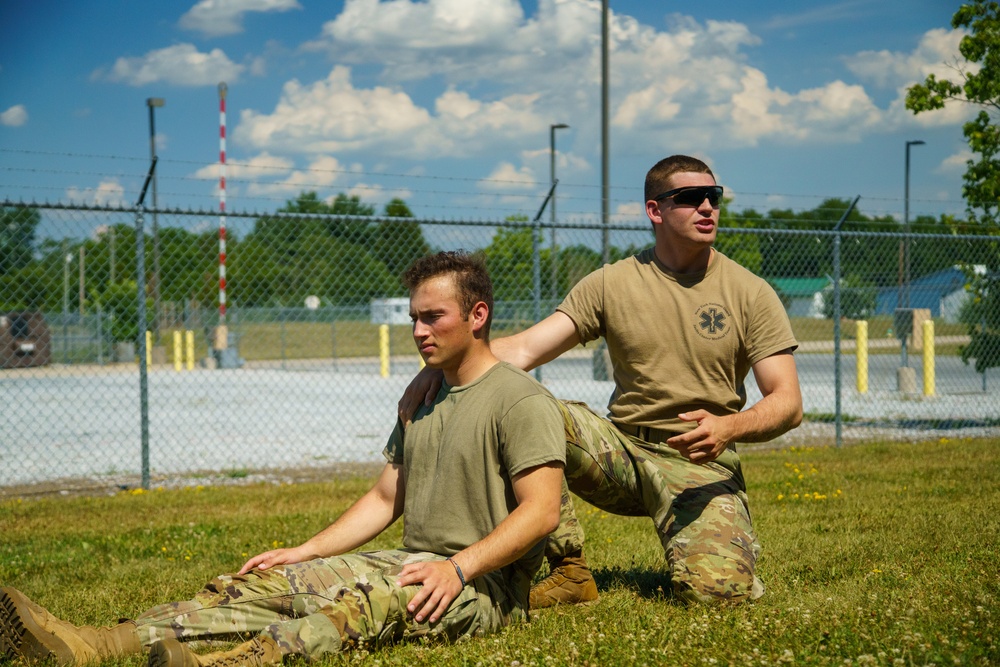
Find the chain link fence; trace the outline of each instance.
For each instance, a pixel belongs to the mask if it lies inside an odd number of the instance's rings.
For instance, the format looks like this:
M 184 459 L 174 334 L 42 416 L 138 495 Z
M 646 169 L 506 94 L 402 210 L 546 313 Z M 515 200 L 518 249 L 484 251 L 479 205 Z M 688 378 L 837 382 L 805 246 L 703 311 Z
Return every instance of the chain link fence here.
M 483 250 L 495 284 L 494 338 L 518 331 L 552 312 L 571 286 L 607 259 L 616 260 L 652 243 L 649 223 L 612 226 L 511 221 L 473 222 L 315 215 L 218 213 L 3 203 L 0 231 L 0 490 L 43 482 L 67 489 L 165 480 L 237 478 L 264 471 L 376 462 L 394 422 L 396 402 L 421 363 L 410 338 L 406 293 L 398 276 L 415 257 L 437 249 Z M 802 229 L 764 219 L 753 227 L 722 228 L 716 247 L 771 282 L 785 304 L 801 347 L 796 355 L 803 392 L 806 422 L 782 440 L 838 443 L 848 439 L 1000 435 L 1000 241 L 996 236 Z M 581 399 L 602 410 L 613 388 L 601 345 L 571 351 L 535 373 L 559 397 Z M 747 386 L 750 405 L 760 398 L 751 374 Z M 220 254 L 220 221 L 226 229 L 225 255 Z

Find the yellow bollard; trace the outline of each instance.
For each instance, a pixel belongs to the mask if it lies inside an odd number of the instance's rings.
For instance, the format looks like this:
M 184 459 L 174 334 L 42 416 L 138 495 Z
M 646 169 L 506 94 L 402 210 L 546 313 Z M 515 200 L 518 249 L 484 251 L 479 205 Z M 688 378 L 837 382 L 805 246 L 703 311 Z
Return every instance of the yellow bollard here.
M 934 327 L 933 320 L 928 320 L 923 321 L 923 394 L 926 396 L 934 396 L 935 392 L 935 361 L 934 338 Z
M 862 394 L 867 393 L 869 380 L 868 347 L 868 321 L 858 321 L 856 333 L 856 383 L 857 391 Z
M 181 334 L 179 330 L 175 330 L 173 333 L 173 363 L 175 371 L 180 372 L 182 369 L 182 357 Z
M 146 331 L 145 335 L 146 339 L 146 362 L 147 368 L 152 367 L 152 335 L 150 331 Z
M 194 334 L 193 330 L 188 330 L 185 332 L 186 370 L 193 370 L 195 361 Z
M 389 356 L 390 352 L 389 337 L 389 327 L 386 323 L 379 326 L 380 371 L 381 377 L 386 378 L 390 376 L 390 361 Z

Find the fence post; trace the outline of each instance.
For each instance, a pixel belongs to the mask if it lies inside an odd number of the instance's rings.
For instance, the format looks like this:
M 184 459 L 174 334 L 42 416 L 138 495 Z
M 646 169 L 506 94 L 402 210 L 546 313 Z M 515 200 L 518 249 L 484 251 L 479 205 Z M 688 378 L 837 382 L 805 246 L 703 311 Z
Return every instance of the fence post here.
M 934 325 L 933 320 L 929 319 L 923 322 L 923 394 L 929 397 L 935 395 L 935 374 Z
M 279 306 L 279 323 L 280 341 L 281 363 L 281 369 L 285 371 L 286 365 L 286 325 L 285 320 L 286 316 L 283 304 Z
M 834 283 L 833 287 L 834 299 L 834 373 L 835 395 L 835 443 L 838 448 L 842 445 L 842 417 L 841 394 L 842 385 L 841 368 L 841 226 L 859 201 L 861 195 L 857 195 L 838 221 L 834 228 L 833 253 Z
M 136 253 L 138 338 L 139 356 L 141 443 L 141 488 L 148 490 L 150 483 L 149 458 L 149 420 L 147 346 L 145 333 L 147 325 L 146 300 L 144 230 L 143 202 L 151 179 L 155 171 L 157 158 L 153 157 L 138 201 L 135 208 Z
M 380 363 L 380 373 L 381 377 L 386 378 L 390 376 L 390 350 L 389 325 L 383 324 L 379 326 L 379 341 Z
M 147 325 L 145 289 L 144 221 L 140 203 L 137 207 L 135 220 L 137 255 L 136 264 L 138 311 L 138 349 L 140 388 L 141 468 L 141 488 L 149 490 L 149 414 L 148 391 L 148 356 L 149 352 L 147 343 L 148 333 L 146 329 Z M 150 173 L 155 167 L 155 158 Z
M 180 330 L 175 330 L 173 333 L 173 363 L 175 371 L 180 372 L 182 369 L 183 363 L 182 340 L 182 335 Z
M 186 370 L 194 370 L 195 356 L 194 330 L 185 330 L 185 337 L 186 359 Z
M 540 261 L 540 247 L 541 227 L 539 222 L 544 211 L 549 202 L 553 197 L 558 180 L 553 180 L 551 187 L 532 223 L 531 231 L 532 235 L 532 254 L 533 260 L 532 264 L 534 319 L 534 323 L 541 322 L 541 284 Z M 537 381 L 542 382 L 542 370 L 540 365 L 534 372 Z
M 858 321 L 856 324 L 857 328 L 856 333 L 856 383 L 857 391 L 862 394 L 866 394 L 868 390 L 868 321 Z

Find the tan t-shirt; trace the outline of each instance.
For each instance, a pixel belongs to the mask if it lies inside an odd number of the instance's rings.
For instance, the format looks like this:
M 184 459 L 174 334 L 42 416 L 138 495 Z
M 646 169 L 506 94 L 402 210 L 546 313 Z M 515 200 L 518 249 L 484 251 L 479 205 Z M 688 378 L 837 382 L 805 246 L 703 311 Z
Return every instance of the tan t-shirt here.
M 565 433 L 556 399 L 529 375 L 502 361 L 470 384 L 454 387 L 444 384 L 431 406 L 421 406 L 405 433 L 398 423 L 383 453 L 388 461 L 404 466 L 405 486 L 403 544 L 407 548 L 451 556 L 490 534 L 517 506 L 510 478 L 525 470 L 552 461 L 565 462 Z M 541 562 L 543 540 L 523 557 L 500 571 L 504 579 L 526 601 L 531 579 Z
M 605 336 L 613 368 L 615 388 L 609 403 L 610 418 L 617 423 L 685 432 L 696 425 L 679 421 L 678 414 L 701 408 L 719 416 L 740 411 L 747 401 L 744 380 L 754 363 L 775 353 L 797 347 L 786 312 L 774 290 L 765 281 L 717 251 L 704 274 L 675 274 L 664 267 L 651 248 L 598 270 L 581 279 L 557 309 L 572 318 L 583 343 Z

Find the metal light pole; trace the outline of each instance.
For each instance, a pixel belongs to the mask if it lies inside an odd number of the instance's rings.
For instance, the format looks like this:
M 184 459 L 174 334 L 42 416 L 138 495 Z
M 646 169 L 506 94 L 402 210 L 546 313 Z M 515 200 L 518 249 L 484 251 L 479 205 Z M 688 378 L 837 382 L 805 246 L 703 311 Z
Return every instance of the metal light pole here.
M 554 302 L 558 297 L 558 282 L 557 249 L 556 230 L 555 226 L 556 220 L 556 197 L 555 193 L 556 175 L 556 159 L 555 134 L 557 129 L 568 129 L 569 125 L 562 123 L 550 125 L 550 185 L 552 189 L 552 199 L 550 203 L 551 239 L 551 257 L 550 261 L 551 267 L 551 297 Z
M 610 240 L 609 235 L 610 213 L 610 171 L 609 109 L 609 0 L 602 0 L 601 51 L 601 134 L 602 160 L 602 206 L 601 210 L 602 230 L 602 261 L 606 264 L 610 262 Z
M 910 258 L 909 219 L 910 163 L 910 150 L 911 146 L 922 145 L 926 143 L 922 140 L 913 140 L 905 142 L 905 175 L 904 198 L 904 266 L 905 302 L 902 307 L 910 308 L 910 283 L 911 279 L 910 266 L 911 262 Z M 914 332 L 914 336 L 918 332 Z
M 153 274 L 152 289 L 154 305 L 153 319 L 153 327 L 154 341 L 159 342 L 160 338 L 160 316 L 161 312 L 160 295 L 160 249 L 158 229 L 157 198 L 157 180 L 154 172 L 152 183 L 152 204 L 153 210 L 152 223 L 153 245 Z M 156 159 L 156 148 L 155 131 L 154 108 L 165 106 L 165 98 L 147 98 L 146 103 L 149 109 L 150 153 L 151 160 Z
M 66 240 L 63 241 L 62 245 L 64 257 L 63 284 L 62 320 L 63 324 L 63 363 L 68 363 L 68 331 L 69 309 L 69 268 L 73 258 L 72 254 L 68 252 Z
M 85 296 L 85 246 L 81 245 L 79 249 L 79 269 L 78 273 L 79 287 L 78 291 L 79 299 L 78 307 L 81 325 L 84 314 Z
M 905 141 L 904 206 L 904 235 L 900 245 L 900 286 L 893 326 L 896 330 L 896 335 L 901 344 L 901 365 L 897 370 L 897 389 L 901 394 L 914 393 L 916 389 L 915 369 L 909 366 L 907 336 L 917 337 L 920 333 L 913 328 L 913 313 L 910 309 L 910 283 L 911 279 L 910 260 L 909 194 L 910 168 L 910 146 L 925 144 L 922 140 Z

